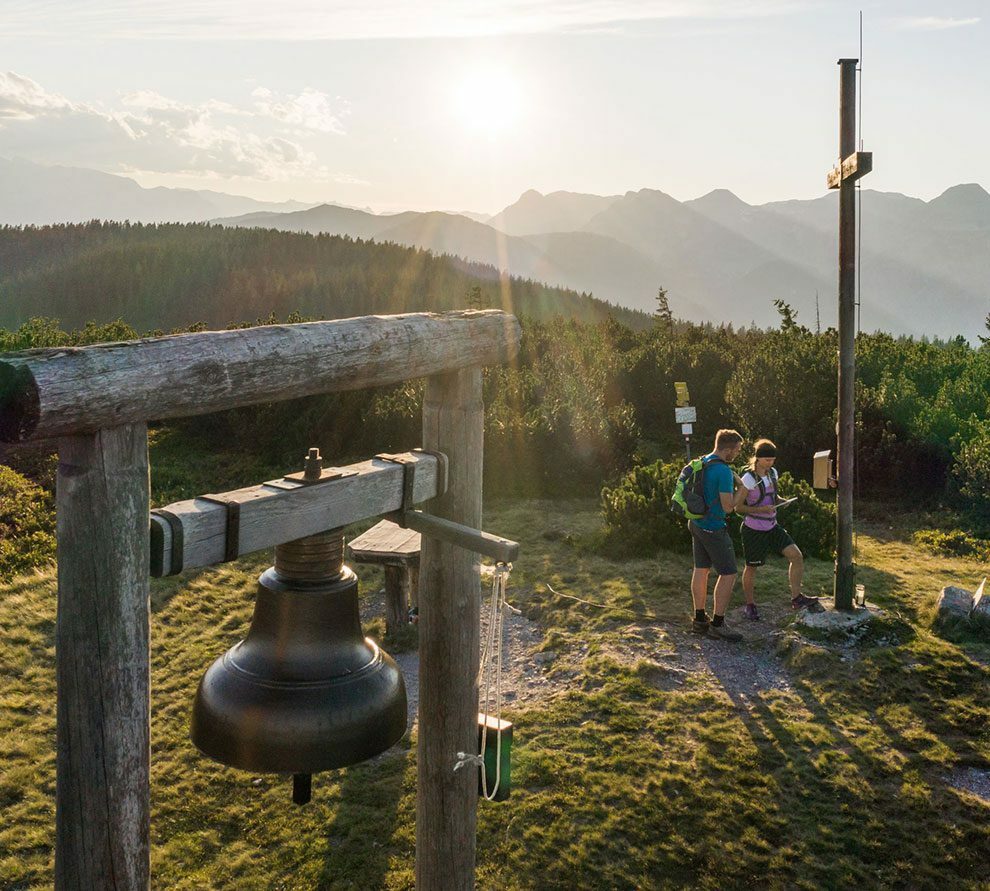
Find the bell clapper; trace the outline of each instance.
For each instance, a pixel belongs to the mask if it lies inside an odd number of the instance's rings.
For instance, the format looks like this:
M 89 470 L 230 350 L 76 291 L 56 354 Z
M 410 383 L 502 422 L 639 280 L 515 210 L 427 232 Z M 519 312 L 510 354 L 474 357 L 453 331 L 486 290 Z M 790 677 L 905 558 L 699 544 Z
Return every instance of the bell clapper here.
M 304 774 L 293 774 L 293 802 L 298 805 L 302 805 L 306 804 L 311 800 L 312 778 L 311 774 L 306 773 Z

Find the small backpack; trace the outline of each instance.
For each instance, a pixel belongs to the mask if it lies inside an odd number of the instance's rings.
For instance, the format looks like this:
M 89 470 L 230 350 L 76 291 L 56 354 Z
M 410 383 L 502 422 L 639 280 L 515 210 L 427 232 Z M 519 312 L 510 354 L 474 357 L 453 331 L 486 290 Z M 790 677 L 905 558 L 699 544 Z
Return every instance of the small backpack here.
M 763 478 L 756 475 L 755 470 L 750 473 L 756 478 L 759 490 L 759 498 L 756 503 L 757 505 L 766 495 L 766 485 L 763 480 Z M 775 467 L 770 467 L 768 473 L 776 493 L 778 489 L 778 480 L 779 476 Z
M 678 478 L 671 500 L 670 508 L 673 513 L 684 518 L 692 520 L 702 519 L 708 514 L 709 506 L 704 499 L 704 478 L 707 467 L 717 463 L 727 463 L 717 456 L 706 462 L 701 458 L 694 459 L 683 468 Z

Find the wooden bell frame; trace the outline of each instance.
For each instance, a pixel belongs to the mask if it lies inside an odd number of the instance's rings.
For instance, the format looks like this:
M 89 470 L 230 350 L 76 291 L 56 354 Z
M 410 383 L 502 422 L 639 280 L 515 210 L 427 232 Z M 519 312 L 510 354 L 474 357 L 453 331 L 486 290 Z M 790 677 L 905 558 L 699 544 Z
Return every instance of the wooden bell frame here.
M 380 316 L 169 336 L 122 343 L 10 353 L 0 358 L 0 441 L 58 439 L 57 506 L 58 570 L 55 888 L 103 887 L 110 875 L 121 888 L 150 887 L 150 798 L 149 505 L 148 422 L 327 392 L 375 387 L 425 377 L 422 447 L 448 456 L 450 484 L 430 504 L 432 515 L 477 529 L 481 522 L 483 433 L 482 366 L 506 362 L 518 351 L 520 328 L 515 317 L 496 310 Z M 480 582 L 474 554 L 423 532 L 421 563 L 420 670 L 416 867 L 418 889 L 468 888 L 474 884 L 477 784 L 474 772 L 451 770 L 457 752 L 472 749 L 477 742 Z M 166 561 L 180 559 L 186 569 L 213 546 L 212 563 L 273 544 L 250 521 L 250 498 L 232 510 L 226 503 L 206 502 L 223 535 L 203 535 L 165 517 L 158 525 L 157 573 L 166 574 Z M 394 511 L 403 504 L 402 468 L 391 464 L 375 472 L 396 477 L 381 489 Z M 237 514 L 237 541 L 232 543 L 229 522 Z M 358 474 L 335 483 L 357 485 Z M 292 528 L 283 540 L 300 537 Z

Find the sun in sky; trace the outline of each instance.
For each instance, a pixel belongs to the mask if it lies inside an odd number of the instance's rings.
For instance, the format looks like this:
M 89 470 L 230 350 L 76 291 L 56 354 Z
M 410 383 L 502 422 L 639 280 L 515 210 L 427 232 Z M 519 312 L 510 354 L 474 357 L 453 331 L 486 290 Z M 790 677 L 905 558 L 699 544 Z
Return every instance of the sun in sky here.
M 521 80 L 508 66 L 495 63 L 468 64 L 463 71 L 453 90 L 453 106 L 456 117 L 468 131 L 491 138 L 497 138 L 511 131 L 519 122 L 523 112 L 525 99 Z

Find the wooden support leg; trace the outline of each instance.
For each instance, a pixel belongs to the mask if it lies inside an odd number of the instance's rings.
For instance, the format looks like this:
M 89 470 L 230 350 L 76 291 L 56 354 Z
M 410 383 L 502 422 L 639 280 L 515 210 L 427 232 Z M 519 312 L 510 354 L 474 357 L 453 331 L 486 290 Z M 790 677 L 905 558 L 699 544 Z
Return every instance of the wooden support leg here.
M 416 884 L 419 891 L 460 891 L 474 887 L 478 771 L 473 766 L 454 771 L 457 752 L 473 752 L 477 745 L 478 670 L 480 655 L 480 581 L 476 555 L 423 535 L 420 566 L 424 594 L 420 603 L 420 679 L 416 864 Z M 431 504 L 432 513 L 475 528 L 481 527 L 482 485 L 483 413 L 480 369 L 467 369 L 427 379 L 423 412 L 423 447 L 444 451 L 449 458 L 449 489 Z
M 57 480 L 58 604 L 56 631 L 57 715 L 55 888 L 60 889 L 147 889 L 149 885 L 149 828 L 149 476 L 146 425 L 133 424 L 60 439 Z
M 413 565 L 408 567 L 409 602 L 411 607 L 419 607 L 419 569 L 418 565 Z
M 404 567 L 391 565 L 384 565 L 385 583 L 385 602 L 386 634 L 394 634 L 408 622 L 408 605 L 407 590 L 405 580 L 406 573 Z

